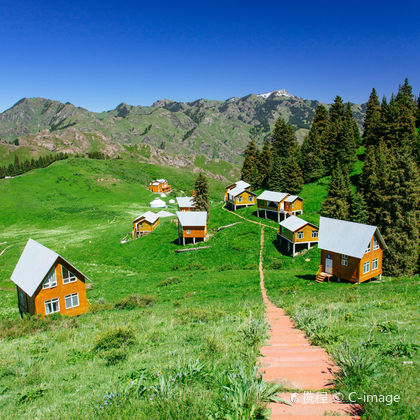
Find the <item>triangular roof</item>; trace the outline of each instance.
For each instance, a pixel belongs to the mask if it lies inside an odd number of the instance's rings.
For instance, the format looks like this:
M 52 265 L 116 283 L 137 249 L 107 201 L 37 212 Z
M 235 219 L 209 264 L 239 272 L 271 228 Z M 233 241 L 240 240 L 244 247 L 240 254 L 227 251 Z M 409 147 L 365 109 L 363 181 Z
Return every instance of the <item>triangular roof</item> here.
M 58 254 L 34 240 L 30 238 L 27 243 L 15 268 L 10 279 L 27 294 L 32 296 L 58 259 L 60 258 L 71 267 L 72 270 L 87 279 L 87 277 L 66 260 Z
M 376 226 L 346 221 L 324 217 L 320 217 L 320 222 L 318 246 L 321 249 L 346 255 L 361 259 L 362 258 L 369 243 L 375 234 L 383 248 L 387 247 L 379 230 Z
M 242 180 L 240 180 L 227 186 L 226 188 L 231 189 L 238 187 L 245 189 L 251 186 L 250 185 L 250 184 Z M 232 187 L 234 188 L 229 188 Z
M 287 218 L 278 224 L 281 226 L 292 232 L 296 232 L 295 231 L 300 229 L 306 225 L 308 224 L 312 226 L 317 227 L 316 226 L 300 218 L 293 215 Z
M 286 202 L 293 203 L 295 200 L 300 199 L 302 200 L 303 199 L 298 196 L 294 195 L 291 195 L 284 200 Z
M 243 193 L 243 192 L 247 192 L 247 193 L 255 196 L 256 194 L 250 191 L 247 191 L 246 188 L 240 187 L 242 186 L 236 186 L 236 187 L 228 191 L 228 195 L 232 196 L 230 197 L 235 197 Z
M 144 213 L 136 218 L 133 222 L 135 222 L 143 218 L 148 222 L 154 224 L 159 217 L 158 215 L 150 211 L 148 211 Z
M 176 200 L 179 207 L 187 207 L 194 208 L 195 206 L 195 198 L 193 197 L 176 197 Z
M 275 202 L 279 203 L 280 202 L 290 194 L 286 193 L 279 192 L 273 191 L 269 191 L 267 190 L 265 191 L 256 198 L 259 199 Z
M 181 225 L 184 226 L 206 226 L 207 224 L 207 212 L 203 211 L 185 212 L 187 211 L 177 211 L 176 214 Z

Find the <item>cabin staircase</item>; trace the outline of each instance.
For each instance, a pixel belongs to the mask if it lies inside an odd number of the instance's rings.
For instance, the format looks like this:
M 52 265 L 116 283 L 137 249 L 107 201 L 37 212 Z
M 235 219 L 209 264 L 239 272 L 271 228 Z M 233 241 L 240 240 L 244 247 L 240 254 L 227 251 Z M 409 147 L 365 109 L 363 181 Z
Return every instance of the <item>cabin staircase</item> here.
M 317 273 L 316 277 L 316 281 L 317 283 L 321 283 L 325 281 L 329 282 L 332 276 L 332 274 L 329 274 L 322 271 L 322 266 L 320 266 Z

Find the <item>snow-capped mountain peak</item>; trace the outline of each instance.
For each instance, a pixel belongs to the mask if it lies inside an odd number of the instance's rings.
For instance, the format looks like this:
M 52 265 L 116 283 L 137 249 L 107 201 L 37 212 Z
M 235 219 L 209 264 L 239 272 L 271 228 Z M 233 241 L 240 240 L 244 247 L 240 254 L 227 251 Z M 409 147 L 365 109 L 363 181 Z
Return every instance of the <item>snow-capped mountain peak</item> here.
M 266 99 L 271 96 L 279 96 L 292 97 L 294 96 L 290 94 L 284 89 L 280 89 L 282 90 L 278 90 L 260 94 L 257 94 L 257 96 L 262 97 L 265 99 Z

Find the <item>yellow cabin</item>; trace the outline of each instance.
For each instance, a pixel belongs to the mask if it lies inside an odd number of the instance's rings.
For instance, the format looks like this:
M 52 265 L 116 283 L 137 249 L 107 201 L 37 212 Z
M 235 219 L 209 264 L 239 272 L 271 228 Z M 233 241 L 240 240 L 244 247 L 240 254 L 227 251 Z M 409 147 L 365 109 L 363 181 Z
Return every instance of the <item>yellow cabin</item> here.
M 167 180 L 165 179 L 159 179 L 152 181 L 149 185 L 149 190 L 154 193 L 169 193 L 171 190 L 171 185 L 169 185 Z
M 297 216 L 295 215 L 303 214 L 303 199 L 298 196 L 293 195 L 289 195 L 284 201 L 284 212 L 291 214 Z
M 320 218 L 319 241 L 318 245 L 321 250 L 321 259 L 320 266 L 317 276 L 317 282 L 321 282 L 325 280 L 334 277 L 339 280 L 343 279 L 355 283 L 360 283 L 371 279 L 375 277 L 381 278 L 382 274 L 382 270 L 383 250 L 387 247 L 378 228 L 374 226 L 323 217 Z
M 238 208 L 251 206 L 256 204 L 256 194 L 248 190 L 246 190 L 240 187 L 236 187 L 235 189 L 229 190 L 227 202 L 226 203 L 229 208 L 235 211 Z
M 133 222 L 133 226 L 132 237 L 134 239 L 138 237 L 146 235 L 151 233 L 160 223 L 160 219 L 157 214 L 150 211 L 148 211 L 135 219 Z
M 43 317 L 55 313 L 68 316 L 80 315 L 88 310 L 89 306 L 86 294 L 86 284 L 87 277 L 57 253 L 51 250 L 34 240 L 29 239 L 13 272 L 11 279 L 17 286 L 18 304 L 19 312 L 22 317 L 24 313 L 32 315 L 38 314 Z
M 318 227 L 306 221 L 295 216 L 290 216 L 280 223 L 277 239 L 279 246 L 283 247 L 287 247 L 287 252 L 292 251 L 292 257 L 296 256 L 302 249 L 309 249 L 318 242 Z
M 229 191 L 233 190 L 236 188 L 240 188 L 243 190 L 250 191 L 251 186 L 250 185 L 250 184 L 242 180 L 241 180 L 229 185 L 225 187 L 225 191 L 224 198 L 225 204 L 228 200 Z

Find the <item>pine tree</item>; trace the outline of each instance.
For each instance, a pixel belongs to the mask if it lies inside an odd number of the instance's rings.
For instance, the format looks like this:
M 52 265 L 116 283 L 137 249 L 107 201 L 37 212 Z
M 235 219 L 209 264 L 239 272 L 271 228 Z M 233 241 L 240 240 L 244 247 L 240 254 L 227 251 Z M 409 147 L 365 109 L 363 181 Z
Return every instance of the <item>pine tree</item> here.
M 330 185 L 327 196 L 322 205 L 321 211 L 321 215 L 327 217 L 336 218 L 342 220 L 349 220 L 350 216 L 351 192 L 349 178 L 347 172 L 343 170 L 339 163 L 332 173 Z
M 280 156 L 275 155 L 273 159 L 273 163 L 270 175 L 268 182 L 269 189 L 275 191 L 282 191 L 283 189 L 283 176 L 284 164 L 284 160 L 279 157 Z
M 256 185 L 257 188 L 267 188 L 270 175 L 273 163 L 273 159 L 271 146 L 270 142 L 267 138 L 262 149 L 260 155 L 259 153 L 259 158 L 257 163 L 257 167 L 258 171 Z
M 256 178 L 255 180 L 257 168 L 258 151 L 254 140 L 252 139 L 248 144 L 245 150 L 244 155 L 244 160 L 241 172 L 241 179 L 251 184 L 251 185 L 255 184 Z
M 205 211 L 209 212 L 209 188 L 207 179 L 204 174 L 200 172 L 196 179 L 195 184 L 195 198 L 194 196 L 195 206 L 196 210 L 201 211 Z
M 334 100 L 334 102 L 331 106 L 329 112 L 330 119 L 332 123 L 339 121 L 343 119 L 345 115 L 345 107 L 343 101 L 341 97 L 337 95 Z
M 378 144 L 380 139 L 380 132 L 381 112 L 381 108 L 377 94 L 375 88 L 373 88 L 366 106 L 366 110 L 365 115 L 363 126 L 363 143 L 365 146 Z
M 302 171 L 295 156 L 291 156 L 287 161 L 280 176 L 281 180 L 280 185 L 283 190 L 291 194 L 298 194 L 300 191 L 304 182 Z
M 318 128 L 313 126 L 308 134 L 305 138 L 301 147 L 300 154 L 300 164 L 302 169 L 305 182 L 311 182 L 322 177 L 326 174 L 325 159 L 324 148 L 323 150 L 321 136 L 319 133 Z
M 351 221 L 358 223 L 366 224 L 368 221 L 368 213 L 366 203 L 362 194 L 357 191 L 352 197 L 351 201 L 350 214 Z
M 273 155 L 276 155 L 285 160 L 286 160 L 295 153 L 297 147 L 297 143 L 295 135 L 293 125 L 287 124 L 280 116 L 276 122 L 274 129 L 272 133 L 272 141 Z

